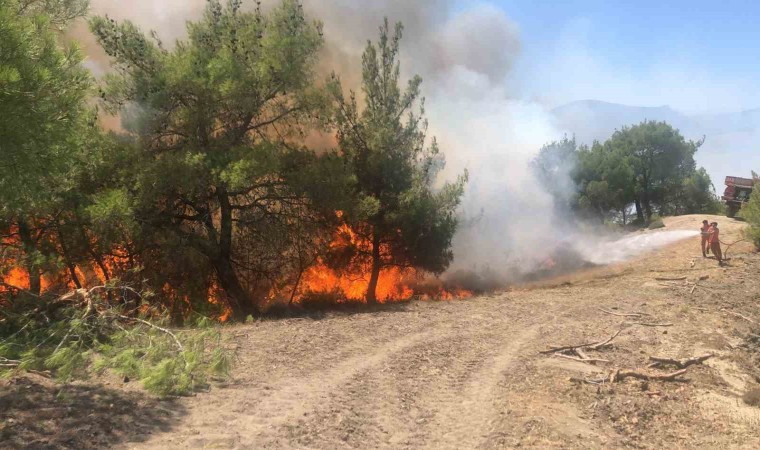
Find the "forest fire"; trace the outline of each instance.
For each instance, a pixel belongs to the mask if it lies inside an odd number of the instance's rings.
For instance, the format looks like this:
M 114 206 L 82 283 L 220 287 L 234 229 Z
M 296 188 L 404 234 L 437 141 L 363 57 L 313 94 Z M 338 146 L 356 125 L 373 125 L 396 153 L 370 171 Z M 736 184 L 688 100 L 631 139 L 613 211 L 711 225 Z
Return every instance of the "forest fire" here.
M 14 267 L 3 277 L 0 278 L 3 284 L 0 288 L 0 292 L 15 288 L 24 290 L 29 289 L 30 282 L 28 272 L 18 267 Z M 50 286 L 43 276 L 41 282 L 41 289 L 43 292 Z
M 295 286 L 289 289 L 293 302 L 300 303 L 314 297 L 331 297 L 337 302 L 361 302 L 365 301 L 371 275 L 371 264 L 366 261 L 355 262 L 340 270 L 331 267 L 323 257 L 319 257 L 314 265 L 306 269 Z M 443 299 L 448 300 L 473 296 L 472 292 L 458 287 L 446 289 L 440 280 L 425 280 L 425 275 L 412 268 L 402 268 L 394 266 L 385 266 L 380 271 L 376 291 L 376 299 L 382 303 L 408 300 L 416 296 L 423 299 Z M 348 224 L 343 223 L 336 230 L 328 247 L 328 254 L 351 252 L 355 255 L 367 255 L 371 253 L 371 241 L 357 234 Z M 389 256 L 390 249 L 382 245 L 380 254 L 384 257 Z M 344 214 L 337 210 L 336 214 L 340 219 Z
M 366 294 L 369 282 L 369 272 L 340 273 L 330 268 L 323 262 L 319 260 L 318 264 L 307 270 L 298 289 L 303 293 L 295 295 L 295 299 L 299 301 L 309 294 L 333 294 L 351 301 L 362 301 Z M 377 288 L 377 298 L 381 302 L 408 300 L 416 293 L 410 288 L 407 281 L 417 275 L 411 270 L 405 271 L 394 267 L 381 270 Z

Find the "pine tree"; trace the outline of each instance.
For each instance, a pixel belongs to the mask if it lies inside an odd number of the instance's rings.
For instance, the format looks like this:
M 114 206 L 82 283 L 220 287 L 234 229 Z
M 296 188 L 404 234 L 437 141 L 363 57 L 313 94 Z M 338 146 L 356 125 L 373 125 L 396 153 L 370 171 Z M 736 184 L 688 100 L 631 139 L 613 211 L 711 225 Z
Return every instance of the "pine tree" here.
M 365 248 L 358 248 L 348 263 L 368 267 L 370 275 L 366 297 L 368 303 L 377 302 L 376 290 L 381 270 L 387 267 L 411 268 L 434 273 L 442 273 L 452 260 L 451 241 L 457 226 L 455 210 L 460 201 L 466 180 L 466 173 L 453 183 L 434 191 L 433 184 L 444 162 L 435 140 L 427 141 L 427 123 L 424 118 L 424 102 L 420 97 L 421 78 L 415 75 L 404 90 L 400 88 L 399 46 L 402 35 L 402 24 L 397 24 L 392 34 L 387 19 L 380 29 L 380 38 L 377 44 L 368 42 L 362 58 L 362 90 L 364 106 L 360 111 L 353 91 L 346 99 L 338 82 L 332 88 L 338 104 L 337 121 L 339 146 L 354 180 L 352 189 L 353 207 L 346 212 L 345 219 L 356 233 L 370 244 Z M 418 113 L 413 110 L 419 104 Z
M 292 189 L 283 173 L 287 168 L 289 154 L 298 153 L 304 134 L 319 121 L 326 96 L 314 83 L 314 67 L 323 41 L 320 24 L 308 20 L 299 1 L 285 0 L 269 13 L 242 11 L 242 0 L 231 0 L 225 7 L 217 0 L 209 0 L 203 19 L 188 24 L 188 38 L 167 51 L 157 38 L 149 39 L 131 22 L 118 23 L 104 16 L 91 19 L 91 28 L 107 53 L 113 58 L 116 74 L 109 77 L 105 96 L 111 109 L 132 117 L 126 128 L 142 150 L 136 167 L 135 212 L 140 222 L 155 233 L 152 238 L 163 250 L 178 249 L 188 267 L 207 263 L 239 319 L 255 312 L 269 289 L 266 284 L 281 270 L 282 256 L 288 253 L 288 230 L 305 204 L 305 197 Z

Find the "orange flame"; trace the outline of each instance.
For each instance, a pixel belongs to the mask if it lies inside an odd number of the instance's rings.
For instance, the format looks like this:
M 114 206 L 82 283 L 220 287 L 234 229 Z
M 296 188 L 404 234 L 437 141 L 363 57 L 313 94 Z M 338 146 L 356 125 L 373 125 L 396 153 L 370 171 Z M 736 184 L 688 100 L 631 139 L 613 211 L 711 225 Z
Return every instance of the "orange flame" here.
M 336 294 L 344 300 L 353 301 L 364 301 L 368 289 L 371 272 L 369 267 L 363 267 L 347 272 L 339 272 L 330 268 L 323 259 L 319 258 L 316 264 L 305 271 L 298 286 L 294 287 L 299 291 L 293 297 L 296 302 L 301 301 L 309 294 Z M 420 278 L 419 272 L 413 269 L 403 269 L 396 267 L 387 267 L 380 270 L 376 291 L 376 298 L 381 302 L 405 301 L 413 297 L 416 293 L 412 286 Z M 351 245 L 365 252 L 370 252 L 372 243 L 357 234 L 349 225 L 344 223 L 337 228 L 329 245 L 330 249 L 338 249 Z M 472 293 L 462 289 L 446 290 L 441 287 L 433 295 L 427 294 L 421 298 L 432 298 L 451 299 L 469 297 Z M 381 254 L 388 254 L 389 248 L 381 247 Z M 343 218 L 343 211 L 336 211 L 337 218 Z M 273 293 L 270 298 L 277 297 Z
M 216 282 L 212 282 L 208 289 L 208 293 L 207 296 L 208 302 L 221 308 L 222 312 L 217 318 L 220 322 L 227 322 L 231 317 L 233 312 L 232 309 L 228 303 L 224 301 L 224 297 L 223 292 Z

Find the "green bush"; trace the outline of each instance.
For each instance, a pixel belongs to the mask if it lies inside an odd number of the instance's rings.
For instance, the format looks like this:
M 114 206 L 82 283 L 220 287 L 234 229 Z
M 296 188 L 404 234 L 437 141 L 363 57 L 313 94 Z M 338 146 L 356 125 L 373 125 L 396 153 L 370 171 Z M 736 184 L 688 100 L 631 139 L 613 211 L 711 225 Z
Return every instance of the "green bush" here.
M 647 226 L 648 229 L 655 229 L 664 228 L 665 226 L 664 222 L 660 216 L 655 214 L 651 218 Z
M 224 348 L 219 326 L 204 317 L 196 321 L 193 327 L 177 330 L 166 328 L 167 316 L 161 316 L 150 319 L 126 315 L 118 309 L 108 308 L 88 313 L 81 308 L 68 306 L 57 310 L 52 314 L 39 308 L 26 308 L 20 313 L 3 312 L 0 316 L 0 372 L 9 375 L 22 370 L 48 371 L 63 383 L 108 371 L 112 371 L 129 379 L 140 381 L 147 390 L 159 396 L 184 395 L 206 387 L 211 377 L 227 378 L 232 364 L 232 353 Z
M 760 250 L 760 188 L 757 184 L 751 195 L 748 202 L 742 207 L 741 214 L 744 219 L 748 222 L 749 226 L 746 231 L 746 237 L 754 242 L 755 246 Z

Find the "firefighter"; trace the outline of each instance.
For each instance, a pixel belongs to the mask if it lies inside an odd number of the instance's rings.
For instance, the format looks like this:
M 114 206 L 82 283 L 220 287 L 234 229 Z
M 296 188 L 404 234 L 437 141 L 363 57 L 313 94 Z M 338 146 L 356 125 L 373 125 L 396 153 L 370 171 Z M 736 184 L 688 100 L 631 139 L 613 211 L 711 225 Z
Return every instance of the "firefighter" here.
M 709 240 L 710 247 L 717 260 L 719 265 L 723 265 L 722 252 L 720 244 L 718 222 L 712 222 L 708 238 Z
M 703 258 L 706 258 L 710 250 L 708 244 L 709 237 L 710 225 L 707 220 L 703 220 L 702 225 L 700 229 L 701 233 L 701 246 Z

